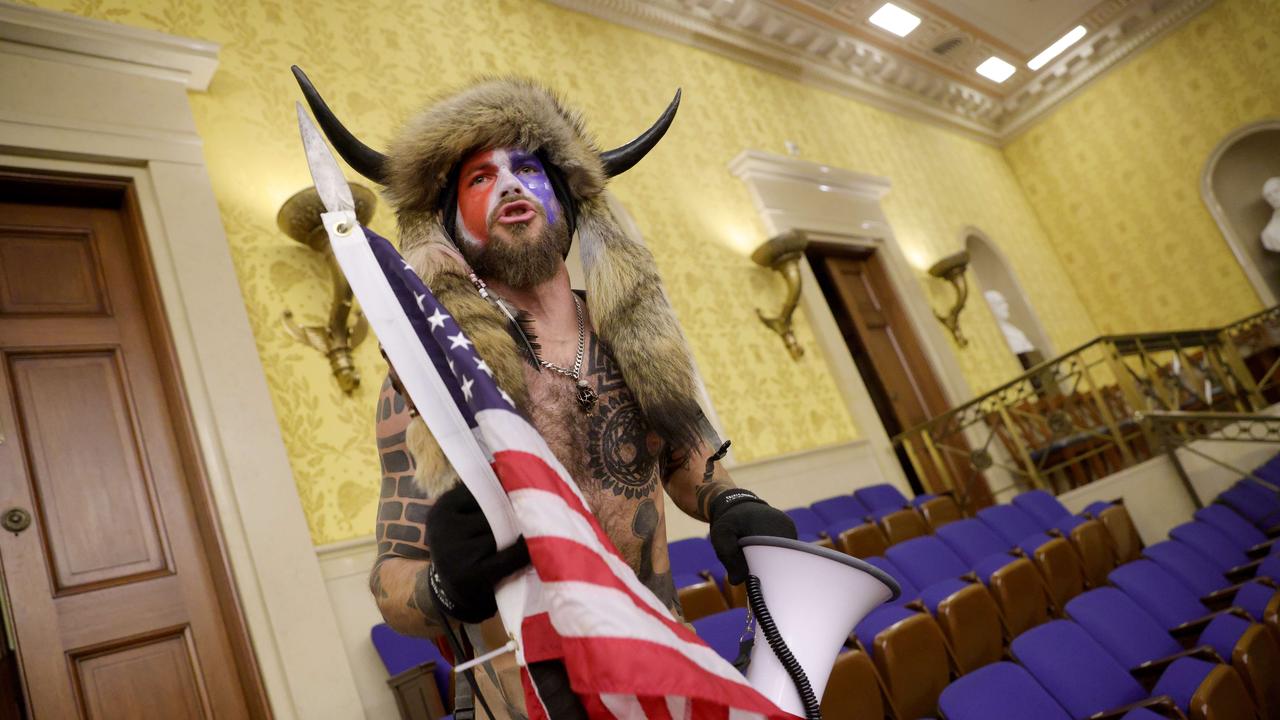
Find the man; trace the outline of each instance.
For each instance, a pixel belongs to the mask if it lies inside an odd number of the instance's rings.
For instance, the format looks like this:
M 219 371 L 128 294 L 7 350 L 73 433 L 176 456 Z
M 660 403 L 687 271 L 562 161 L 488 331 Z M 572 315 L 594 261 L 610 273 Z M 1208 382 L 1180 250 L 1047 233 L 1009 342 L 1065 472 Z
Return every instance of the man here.
M 747 567 L 737 539 L 750 535 L 796 535 L 792 521 L 748 491 L 737 489 L 719 464 L 729 444 L 719 442 L 696 403 L 692 361 L 658 279 L 651 255 L 603 193 L 606 180 L 630 167 L 658 141 L 673 117 L 678 97 L 654 128 L 621 149 L 600 154 L 586 136 L 580 119 L 543 88 L 522 80 L 490 80 L 438 102 L 409 124 L 385 157 L 369 149 L 344 130 L 300 72 L 295 70 L 314 112 L 340 153 L 359 171 L 385 185 L 399 218 L 402 253 L 476 346 L 485 367 L 536 427 L 579 488 L 611 541 L 639 578 L 678 618 L 681 614 L 670 572 L 661 487 L 680 510 L 710 523 L 712 540 L 734 583 L 744 581 Z M 377 527 L 379 553 L 370 584 L 387 623 L 404 634 L 436 635 L 453 621 L 464 623 L 467 642 L 479 653 L 506 641 L 494 616 L 494 584 L 529 562 L 522 542 L 498 552 L 480 510 L 390 376 L 380 398 L 376 425 L 384 475 Z M 499 660 L 479 674 L 478 688 L 495 716 L 522 716 L 519 683 Z M 564 259 L 576 230 L 588 279 L 585 299 L 571 290 Z M 544 699 L 557 676 L 533 673 Z

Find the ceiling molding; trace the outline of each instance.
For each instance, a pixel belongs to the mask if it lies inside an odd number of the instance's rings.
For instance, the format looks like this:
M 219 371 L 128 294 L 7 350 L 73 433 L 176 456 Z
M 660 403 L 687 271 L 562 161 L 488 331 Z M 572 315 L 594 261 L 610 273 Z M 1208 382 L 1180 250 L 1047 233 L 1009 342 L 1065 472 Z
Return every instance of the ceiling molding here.
M 115 70 L 181 82 L 193 91 L 206 91 L 218 65 L 219 44 L 38 8 L 23 6 L 0 0 L 0 45 L 8 52 L 43 58 L 56 56 L 63 61 L 75 56 L 82 64 L 107 66 Z
M 858 37 L 836 24 L 825 23 L 810 13 L 800 13 L 783 0 L 549 0 L 553 4 L 699 48 L 803 83 L 830 90 L 888 110 L 944 126 L 993 145 L 1003 145 L 1103 73 L 1175 29 L 1212 4 L 1214 0 L 1113 0 L 1089 14 L 1096 21 L 1107 20 L 1061 57 L 1011 88 L 1006 98 L 991 90 L 992 84 L 975 74 L 971 83 L 953 70 L 920 60 L 916 48 L 899 49 Z
M 1125 20 L 1104 27 L 1085 43 L 1073 48 L 1052 64 L 1045 68 L 1037 78 L 1013 96 L 1015 110 L 1002 125 L 1000 139 L 1002 144 L 1007 143 L 1107 71 L 1135 55 L 1181 26 L 1213 4 L 1214 0 L 1176 0 L 1165 3 L 1153 0 L 1134 13 L 1125 16 Z M 1155 10 L 1150 7 L 1164 4 L 1163 8 Z

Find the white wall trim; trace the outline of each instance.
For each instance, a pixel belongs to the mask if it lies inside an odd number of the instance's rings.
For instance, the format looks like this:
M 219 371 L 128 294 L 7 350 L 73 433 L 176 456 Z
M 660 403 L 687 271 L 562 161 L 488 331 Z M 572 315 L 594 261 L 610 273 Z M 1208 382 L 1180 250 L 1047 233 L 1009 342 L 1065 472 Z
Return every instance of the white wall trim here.
M 972 394 L 962 370 L 907 259 L 898 245 L 880 205 L 891 186 L 887 179 L 809 161 L 747 149 L 729 163 L 731 173 L 743 180 L 770 236 L 792 229 L 804 230 L 813 238 L 856 246 L 871 246 L 883 251 L 891 283 L 905 307 L 911 323 L 950 404 L 954 406 Z M 807 260 L 800 261 L 802 280 L 801 307 L 815 334 L 820 349 L 862 438 L 867 439 L 882 477 L 909 492 L 909 488 L 882 423 Z M 785 352 L 780 342 L 777 352 Z
M 60 61 L 102 67 L 137 75 L 183 82 L 191 91 L 206 91 L 216 71 L 219 46 L 215 43 L 95 20 L 57 11 L 19 5 L 0 1 L 0 36 L 5 52 L 46 58 L 55 57 Z
M 1213 189 L 1214 174 L 1223 155 L 1240 140 L 1261 131 L 1280 130 L 1280 118 L 1269 118 L 1241 126 L 1230 133 L 1218 143 L 1210 154 L 1201 174 L 1200 191 L 1202 199 L 1215 221 L 1247 278 L 1265 307 L 1270 307 L 1280 303 L 1280 299 L 1267 283 L 1245 248 L 1245 243 L 1258 243 L 1258 238 L 1247 239 L 1239 237 Z
M 273 714 L 279 718 L 358 718 L 361 707 L 315 555 L 251 330 L 187 97 L 188 89 L 207 86 L 216 66 L 217 45 L 2 3 L 0 7 L 0 145 L 2 166 L 132 179 L 135 184 L 143 225 L 196 433 L 199 453 L 214 501 L 228 559 Z
M 874 44 L 840 27 L 843 21 L 830 22 L 777 0 L 548 0 L 554 4 L 699 49 L 911 118 L 939 125 L 989 144 L 1003 146 L 1111 69 L 1173 32 L 1212 4 L 1213 0 L 1117 0 L 1099 4 L 1082 19 L 1090 34 L 1039 72 L 1021 71 L 1003 92 L 974 77 L 964 78 L 970 67 L 937 65 L 938 58 L 910 40 Z M 946 17 L 916 7 L 935 37 L 970 33 Z M 835 17 L 864 4 L 826 1 L 811 9 Z

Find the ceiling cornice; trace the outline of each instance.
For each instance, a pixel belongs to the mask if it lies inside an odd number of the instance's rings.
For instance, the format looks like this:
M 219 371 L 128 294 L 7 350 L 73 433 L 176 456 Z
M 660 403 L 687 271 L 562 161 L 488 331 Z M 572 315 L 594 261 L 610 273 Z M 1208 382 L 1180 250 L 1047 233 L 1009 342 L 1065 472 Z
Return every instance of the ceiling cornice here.
M 553 4 L 657 35 L 886 109 L 947 127 L 991 144 L 1003 145 L 1104 72 L 1175 29 L 1212 4 L 1214 0 L 1116 0 L 1127 5 L 1062 56 L 1004 98 L 987 91 L 979 77 L 969 84 L 911 57 L 907 52 L 878 47 L 772 0 L 548 0 Z

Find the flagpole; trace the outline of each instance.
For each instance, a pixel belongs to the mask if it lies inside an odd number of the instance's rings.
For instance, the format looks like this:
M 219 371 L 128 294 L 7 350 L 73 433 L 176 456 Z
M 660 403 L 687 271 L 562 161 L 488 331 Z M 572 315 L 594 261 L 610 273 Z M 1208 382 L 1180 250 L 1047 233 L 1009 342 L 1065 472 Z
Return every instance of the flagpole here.
M 368 238 L 350 210 L 321 214 L 334 255 L 360 303 L 364 314 L 380 341 L 406 392 L 463 483 L 474 495 L 491 528 L 498 549 L 509 547 L 520 537 L 512 506 L 491 465 L 492 460 L 481 447 L 456 405 L 404 313 L 369 246 Z M 528 585 L 526 578 L 533 568 L 526 568 L 499 583 L 494 592 L 499 614 L 510 640 L 503 652 L 514 650 L 519 664 L 525 665 L 520 639 Z

